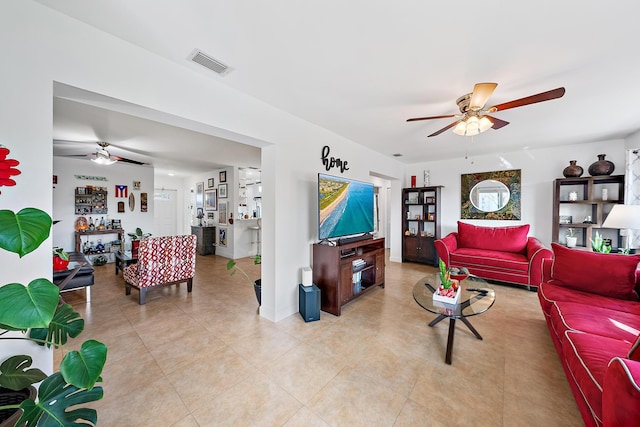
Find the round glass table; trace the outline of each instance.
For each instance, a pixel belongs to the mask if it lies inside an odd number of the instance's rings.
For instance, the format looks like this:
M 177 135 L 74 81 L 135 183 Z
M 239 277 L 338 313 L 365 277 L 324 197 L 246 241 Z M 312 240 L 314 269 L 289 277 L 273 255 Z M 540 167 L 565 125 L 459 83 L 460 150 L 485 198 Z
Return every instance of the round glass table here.
M 448 365 L 452 363 L 452 353 L 456 320 L 460 319 L 479 340 L 484 339 L 466 318 L 486 312 L 495 303 L 495 292 L 485 280 L 471 275 L 459 282 L 462 292 L 456 305 L 433 300 L 433 294 L 440 283 L 438 275 L 434 273 L 426 276 L 421 279 L 414 285 L 413 292 L 414 299 L 422 308 L 438 316 L 428 324 L 432 328 L 441 321 L 447 318 L 449 319 L 449 327 L 445 361 Z

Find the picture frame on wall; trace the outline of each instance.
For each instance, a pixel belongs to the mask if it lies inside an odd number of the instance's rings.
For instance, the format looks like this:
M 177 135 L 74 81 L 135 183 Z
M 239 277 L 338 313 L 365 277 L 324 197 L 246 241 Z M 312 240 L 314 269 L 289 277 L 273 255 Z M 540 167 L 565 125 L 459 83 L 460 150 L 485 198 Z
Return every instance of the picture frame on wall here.
M 199 182 L 197 183 L 196 184 L 196 208 L 204 208 L 204 182 Z
M 214 186 L 214 178 L 209 178 L 207 183 L 207 187 L 209 188 L 213 188 Z
M 222 224 L 227 224 L 227 202 L 225 201 L 220 201 L 218 205 L 219 217 L 219 224 L 224 225 Z
M 226 171 L 223 171 L 219 172 L 219 180 L 222 184 L 223 183 L 227 181 L 226 175 Z
M 228 184 L 219 184 L 218 189 L 218 196 L 221 198 L 227 198 Z
M 225 227 L 219 227 L 219 233 L 218 246 L 222 247 L 226 247 L 227 245 L 227 228 Z
M 206 211 L 213 211 L 217 210 L 217 190 L 215 189 L 207 189 L 206 191 L 205 189 L 205 194 L 204 207 Z

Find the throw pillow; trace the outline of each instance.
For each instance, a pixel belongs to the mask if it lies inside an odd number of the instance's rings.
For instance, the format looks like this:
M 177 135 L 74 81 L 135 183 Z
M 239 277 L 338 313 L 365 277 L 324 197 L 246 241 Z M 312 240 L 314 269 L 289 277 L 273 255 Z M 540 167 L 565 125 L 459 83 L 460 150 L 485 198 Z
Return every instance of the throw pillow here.
M 458 247 L 501 251 L 506 252 L 525 253 L 527 245 L 527 238 L 530 227 L 529 224 L 519 226 L 497 227 L 487 227 L 477 226 L 458 221 Z
M 627 358 L 635 361 L 640 361 L 640 336 L 639 334 L 635 341 L 630 350 Z
M 554 259 L 552 265 L 551 278 L 554 283 L 573 289 L 615 298 L 637 301 L 638 297 L 634 290 L 636 282 L 636 271 L 640 258 L 635 255 L 606 254 L 570 249 L 556 243 L 551 243 L 554 254 Z

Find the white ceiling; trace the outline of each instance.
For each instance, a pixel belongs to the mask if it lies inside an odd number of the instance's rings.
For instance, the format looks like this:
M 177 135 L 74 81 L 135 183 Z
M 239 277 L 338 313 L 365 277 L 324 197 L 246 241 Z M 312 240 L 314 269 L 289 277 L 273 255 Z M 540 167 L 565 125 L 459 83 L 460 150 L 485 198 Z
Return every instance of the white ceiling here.
M 487 153 L 624 138 L 640 129 L 638 114 L 640 59 L 636 29 L 640 8 L 638 0 L 603 1 L 587 0 L 521 2 L 492 0 L 476 1 L 377 0 L 323 1 L 227 1 L 183 0 L 179 2 L 159 2 L 155 0 L 36 0 L 52 8 L 192 69 L 384 154 L 402 153 L 401 161 L 412 163 Z M 406 118 L 457 113 L 456 98 L 471 91 L 476 82 L 495 82 L 499 84 L 489 102 L 490 106 L 564 86 L 567 94 L 560 99 L 499 112 L 493 115 L 512 124 L 498 130 L 490 130 L 474 138 L 458 136 L 449 131 L 431 139 L 426 136 L 453 122 L 453 118 L 407 123 Z M 233 71 L 222 77 L 186 60 L 195 47 L 231 66 Z M 104 125 L 102 138 L 124 144 L 129 139 L 142 137 L 142 128 L 133 128 L 131 136 L 112 123 L 111 127 Z M 55 120 L 56 139 L 66 139 L 76 125 L 68 117 Z M 155 142 L 134 147 L 147 153 L 166 149 L 157 134 L 150 136 Z M 102 119 L 118 120 L 107 112 Z M 59 111 L 78 107 L 67 105 Z

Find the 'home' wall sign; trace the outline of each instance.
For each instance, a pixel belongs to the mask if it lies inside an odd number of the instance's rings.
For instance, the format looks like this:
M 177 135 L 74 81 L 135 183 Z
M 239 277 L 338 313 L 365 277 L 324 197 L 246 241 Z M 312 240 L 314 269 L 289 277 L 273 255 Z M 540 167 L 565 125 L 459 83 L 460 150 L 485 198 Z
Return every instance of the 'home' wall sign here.
M 321 159 L 326 171 L 330 171 L 330 169 L 335 167 L 340 169 L 341 174 L 346 170 L 349 170 L 348 161 L 344 161 L 339 158 L 334 158 L 333 156 L 329 157 L 330 150 L 330 146 L 324 146 L 322 150 L 322 155 Z

